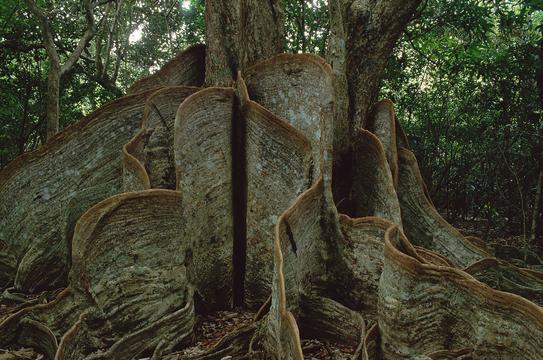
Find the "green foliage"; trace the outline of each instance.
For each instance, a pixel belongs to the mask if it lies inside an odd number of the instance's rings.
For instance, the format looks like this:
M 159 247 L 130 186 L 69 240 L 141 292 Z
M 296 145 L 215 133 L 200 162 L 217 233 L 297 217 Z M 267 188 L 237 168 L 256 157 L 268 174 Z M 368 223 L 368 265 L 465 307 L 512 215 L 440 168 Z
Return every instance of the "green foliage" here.
M 329 30 L 328 5 L 326 0 L 312 0 L 296 1 L 290 0 L 284 1 L 285 17 L 285 25 L 287 45 L 288 50 L 295 53 L 313 53 L 324 56 L 326 49 L 326 43 Z
M 40 36 L 37 29 L 37 23 L 26 14 L 21 11 L 22 5 L 20 1 L 14 0 L 9 0 L 0 2 L 0 26 L 2 30 L 0 34 L 0 43 L 4 45 L 0 52 L 0 101 L 3 105 L 0 110 L 0 166 L 28 148 L 35 146 L 38 140 L 35 136 L 26 135 L 39 124 L 45 94 L 42 79 L 47 73 L 43 71 L 46 57 L 40 51 L 38 47 L 40 43 Z M 28 51 L 19 51 L 18 44 L 24 42 L 28 49 L 21 48 Z
M 487 2 L 481 1 L 442 1 L 428 0 L 419 18 L 412 22 L 399 44 L 390 62 L 382 96 L 393 98 L 397 105 L 398 116 L 410 137 L 425 179 L 439 208 L 444 209 L 450 218 L 469 216 L 488 220 L 489 226 L 499 230 L 524 231 L 524 226 L 530 219 L 541 153 L 541 141 L 543 122 L 536 77 L 542 62 L 538 54 L 542 21 L 541 12 L 532 6 L 506 1 Z
M 192 44 L 203 41 L 204 27 L 204 0 L 181 1 L 177 0 L 116 0 L 95 6 L 94 11 L 98 31 L 76 66 L 61 81 L 61 113 L 60 124 L 62 128 L 74 122 L 109 101 L 120 95 L 137 79 L 148 74 L 158 68 L 182 49 Z M 0 168 L 21 153 L 35 148 L 45 140 L 45 109 L 48 62 L 37 21 L 30 14 L 22 0 L 1 0 L 0 5 L 0 102 L 5 105 L 0 110 Z M 82 15 L 81 2 L 77 0 L 36 1 L 46 11 L 55 35 L 54 39 L 63 63 L 73 50 L 84 32 L 86 25 Z M 97 58 L 101 59 L 102 67 L 97 64 Z

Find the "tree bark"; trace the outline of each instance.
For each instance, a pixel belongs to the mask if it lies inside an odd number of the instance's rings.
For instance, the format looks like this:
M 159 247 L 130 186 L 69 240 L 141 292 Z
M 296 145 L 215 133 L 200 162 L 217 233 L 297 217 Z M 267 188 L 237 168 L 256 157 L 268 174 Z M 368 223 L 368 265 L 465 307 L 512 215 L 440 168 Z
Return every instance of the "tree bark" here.
M 59 130 L 59 115 L 60 111 L 59 107 L 60 87 L 60 68 L 51 62 L 48 74 L 47 92 L 48 90 L 47 98 L 46 117 L 47 121 L 47 125 L 46 129 L 47 133 L 47 140 L 51 139 Z
M 256 63 L 284 50 L 283 12 L 280 5 L 280 0 L 261 1 L 257 0 L 206 0 L 206 43 L 207 47 L 206 66 L 206 85 L 211 86 L 230 86 L 238 70 L 243 70 Z
M 372 105 L 376 103 L 380 83 L 389 57 L 398 39 L 411 19 L 421 0 L 383 0 L 379 1 L 365 0 L 330 0 L 331 24 L 332 28 L 328 58 L 334 69 L 345 72 L 349 104 L 349 129 L 364 128 Z
M 336 114 L 334 126 L 334 181 L 333 190 L 336 203 L 349 199 L 352 179 L 350 172 L 352 160 L 350 146 L 355 130 L 366 128 L 373 104 L 377 102 L 380 84 L 389 58 L 398 39 L 405 29 L 421 0 L 378 0 L 329 0 L 330 30 L 327 58 L 336 76 Z M 350 213 L 349 208 L 340 208 L 340 210 Z
M 406 2 L 334 2 L 336 38 L 331 45 L 336 57 L 335 71 L 318 56 L 305 54 L 280 54 L 236 74 L 234 87 L 167 87 L 157 91 L 157 87 L 189 84 L 203 77 L 203 47 L 194 47 L 177 56 L 160 71 L 130 87 L 134 94 L 110 103 L 39 150 L 22 157 L 0 173 L 0 247 L 0 280 L 31 291 L 47 287 L 71 266 L 67 288 L 48 303 L 23 307 L 0 319 L 0 344 L 33 346 L 57 360 L 134 358 L 153 353 L 153 359 L 189 344 L 178 342 L 195 336 L 196 315 L 237 305 L 251 307 L 262 304 L 253 325 L 227 334 L 214 349 L 191 358 L 302 359 L 309 354 L 301 339 L 336 345 L 339 351 L 367 359 L 455 358 L 472 354 L 474 358 L 510 358 L 539 359 L 543 357 L 543 274 L 519 268 L 490 256 L 476 240 L 468 239 L 443 220 L 430 201 L 417 164 L 389 100 L 372 105 L 388 54 L 399 34 Z M 270 8 L 246 0 L 227 7 L 225 2 L 209 2 L 210 30 L 220 41 L 209 49 L 208 78 L 222 84 L 232 82 L 233 72 L 264 56 L 259 46 L 266 22 L 253 16 Z M 331 194 L 333 145 L 343 139 L 348 161 L 343 163 L 351 185 L 348 194 L 355 219 L 339 212 Z M 334 119 L 344 121 L 339 126 L 345 138 L 334 138 Z M 354 35 L 354 25 L 364 30 L 365 46 Z M 119 184 L 120 149 L 123 143 L 123 184 Z M 122 188 L 126 193 L 98 200 Z M 140 130 L 135 136 L 135 124 L 142 118 Z M 343 20 L 360 15 L 361 22 Z M 175 186 L 176 191 L 151 188 Z M 70 254 L 67 266 L 58 262 Z M 366 332 L 367 321 L 377 323 Z M 247 24 L 242 35 L 235 34 Z
M 541 131 L 538 131 L 539 139 L 537 149 L 539 156 L 537 164 L 539 169 L 538 180 L 536 190 L 536 195 L 534 199 L 532 217 L 530 245 L 537 245 L 542 252 L 543 250 L 543 217 L 541 214 L 542 206 L 543 168 L 543 141 L 541 141 Z M 540 102 L 540 106 L 543 107 L 543 41 L 540 41 L 538 50 L 539 68 L 536 74 L 536 80 Z M 535 243 L 539 235 L 539 243 Z M 543 40 L 543 31 L 540 35 Z
M 33 88 L 32 82 L 27 82 L 25 92 L 23 97 L 21 97 L 23 110 L 18 141 L 18 155 L 24 153 L 28 138 L 29 134 L 27 130 L 27 126 L 29 122 L 29 114 L 30 98 Z

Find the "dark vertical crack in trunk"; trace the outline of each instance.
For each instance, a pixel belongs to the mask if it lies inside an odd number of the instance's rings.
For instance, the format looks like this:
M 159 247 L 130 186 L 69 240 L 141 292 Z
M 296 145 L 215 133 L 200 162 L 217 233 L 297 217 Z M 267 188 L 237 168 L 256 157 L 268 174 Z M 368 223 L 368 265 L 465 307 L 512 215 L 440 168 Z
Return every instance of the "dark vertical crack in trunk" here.
M 234 97 L 232 123 L 232 170 L 233 192 L 232 196 L 233 204 L 233 251 L 232 255 L 233 267 L 233 307 L 244 306 L 244 286 L 246 263 L 247 237 L 247 172 L 246 149 L 246 126 L 240 106 L 238 97 Z

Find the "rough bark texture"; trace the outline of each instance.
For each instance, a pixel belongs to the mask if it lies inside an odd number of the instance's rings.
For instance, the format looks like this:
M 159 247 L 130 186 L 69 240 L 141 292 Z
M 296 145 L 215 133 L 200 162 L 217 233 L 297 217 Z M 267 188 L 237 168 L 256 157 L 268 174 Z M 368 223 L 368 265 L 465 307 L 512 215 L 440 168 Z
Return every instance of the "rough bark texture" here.
M 391 1 L 359 0 L 330 0 L 331 20 L 332 18 L 328 59 L 334 69 L 345 76 L 346 84 L 339 84 L 347 88 L 349 107 L 349 129 L 358 129 L 366 127 L 369 113 L 376 102 L 379 91 L 379 84 L 389 57 L 396 43 L 419 4 L 422 0 L 411 0 L 407 1 L 395 0 Z
M 333 204 L 330 182 L 323 180 L 330 176 L 331 168 L 321 165 L 322 175 L 318 182 L 298 198 L 292 206 L 283 213 L 276 228 L 274 280 L 270 312 L 264 323 L 266 328 L 262 345 L 268 354 L 272 354 L 278 358 L 301 358 L 302 350 L 300 343 L 294 337 L 299 331 L 302 337 L 315 337 L 325 341 L 334 340 L 355 347 L 360 343 L 365 321 L 357 321 L 361 314 L 369 318 L 376 318 L 376 291 L 382 265 L 382 237 L 385 231 L 393 223 L 377 218 L 367 218 L 354 221 L 344 216 L 340 219 Z M 384 170 L 383 181 L 388 182 L 388 186 L 366 189 L 376 194 L 374 198 L 382 201 L 367 201 L 359 203 L 359 209 L 367 215 L 373 215 L 381 209 L 396 209 L 395 221 L 400 221 L 398 200 L 393 191 L 392 178 L 384 155 L 384 151 L 376 137 L 370 134 L 367 139 L 361 132 L 362 141 L 373 143 L 378 153 L 367 152 L 372 164 L 378 164 Z M 322 154 L 329 147 L 332 136 L 322 143 Z
M 186 261 L 183 255 L 187 246 L 179 231 L 182 226 L 180 193 L 168 190 L 151 190 L 117 195 L 98 203 L 80 218 L 74 234 L 71 273 L 68 287 L 52 302 L 24 309 L 12 315 L 0 323 L 1 340 L 27 345 L 28 339 L 38 338 L 42 341 L 33 345 L 51 358 L 66 359 L 100 358 L 105 359 L 128 359 L 153 349 L 161 342 L 164 349 L 172 349 L 190 335 L 195 321 L 192 289 L 186 278 Z
M 455 267 L 462 268 L 476 278 L 494 288 L 523 296 L 539 304 L 543 304 L 543 280 L 541 274 L 522 269 L 493 257 L 476 241 L 471 240 L 463 235 L 443 219 L 427 199 L 423 182 L 414 155 L 408 150 L 403 148 L 398 151 L 400 166 L 400 181 L 399 190 L 403 224 L 407 235 L 414 244 L 436 252 L 448 258 Z
M 150 90 L 118 99 L 106 105 L 65 130 L 45 145 L 32 152 L 23 154 L 0 171 L 0 243 L 3 249 L 0 259 L 0 283 L 5 284 L 14 283 L 16 289 L 29 292 L 65 285 L 68 270 L 71 236 L 75 222 L 86 210 L 97 202 L 122 190 L 122 163 L 119 155 L 122 148 L 140 127 L 147 99 L 154 93 Z M 152 77 L 153 87 L 161 86 L 162 78 Z M 204 69 L 201 64 L 198 69 Z
M 329 0 L 330 20 L 330 32 L 327 58 L 333 69 L 336 79 L 335 83 L 337 98 L 337 103 L 334 130 L 334 184 L 333 189 L 336 202 L 348 197 L 354 180 L 349 172 L 352 167 L 352 135 L 358 130 L 369 127 L 372 109 L 378 98 L 380 83 L 388 60 L 396 43 L 419 4 L 422 0 L 377 0 Z M 351 209 L 344 205 L 339 210 L 351 213 Z M 391 168 L 396 183 L 396 168 Z M 389 150 L 388 143 L 383 145 Z
M 397 189 L 398 185 L 398 166 L 397 143 L 396 126 L 397 122 L 392 101 L 388 100 L 381 100 L 374 108 L 373 114 L 368 120 L 367 129 L 371 132 L 375 134 L 383 145 L 395 188 Z
M 379 324 L 383 354 L 386 359 L 434 358 L 441 349 L 443 353 L 449 352 L 466 353 L 477 359 L 538 359 L 543 358 L 543 348 L 540 343 L 543 336 L 543 310 L 538 306 L 518 296 L 494 290 L 479 282 L 463 271 L 433 263 L 422 258 L 403 235 L 395 228 L 390 228 L 385 237 L 385 261 L 379 289 Z
M 187 239 L 193 244 L 193 253 L 188 255 L 189 260 L 201 271 L 191 274 L 191 280 L 196 286 L 199 295 L 205 303 L 215 308 L 229 308 L 232 303 L 232 288 L 233 276 L 232 261 L 234 230 L 233 201 L 232 197 L 234 185 L 232 178 L 232 128 L 234 92 L 231 88 L 210 88 L 200 91 L 188 98 L 179 108 L 176 119 L 174 147 L 177 178 L 177 189 L 181 192 L 184 201 L 183 216 L 185 223 L 183 230 Z
M 14 256 L 15 262 L 4 265 L 12 270 L 1 274 L 3 283 L 13 281 L 17 289 L 27 292 L 31 292 L 66 284 L 68 249 L 69 240 L 67 235 L 64 217 L 77 219 L 82 213 L 72 216 L 66 213 L 75 209 L 66 207 L 73 198 L 89 200 L 84 211 L 98 201 L 122 190 L 122 181 L 120 177 L 122 169 L 118 155 L 123 145 L 133 136 L 141 121 L 145 100 L 151 93 L 143 93 L 119 99 L 105 106 L 64 131 L 38 150 L 23 155 L 4 168 L 0 174 L 0 237 Z M 109 188 L 103 189 L 102 185 L 109 184 Z M 82 192 L 87 192 L 87 196 L 82 196 Z
M 325 152 L 321 152 L 321 148 L 325 149 L 328 154 L 331 149 L 321 147 L 321 142 L 331 145 L 329 136 L 333 122 L 334 98 L 333 77 L 330 66 L 317 56 L 308 54 L 298 55 L 279 54 L 252 67 L 245 72 L 248 90 L 250 97 L 289 123 L 304 134 L 310 140 L 313 157 L 312 178 L 316 179 L 321 172 L 320 165 Z
M 435 208 L 428 201 L 424 189 L 423 181 L 415 158 L 412 152 L 403 148 L 399 150 L 400 177 L 398 193 L 402 210 L 402 218 L 406 234 L 415 244 L 437 252 L 447 257 L 457 266 L 466 267 L 475 262 L 489 256 L 487 252 L 470 242 L 442 218 Z
M 273 55 L 282 52 L 284 47 L 283 18 L 280 0 L 263 1 L 259 0 L 206 0 L 206 42 L 207 46 L 206 67 L 206 84 L 210 86 L 230 86 L 238 71 L 242 71 L 259 61 L 264 60 Z
M 180 53 L 164 65 L 154 74 L 136 81 L 127 91 L 128 95 L 163 86 L 174 86 L 181 85 L 198 87 L 203 85 L 205 69 L 206 47 L 201 44 L 197 44 L 190 47 Z
M 314 175 L 311 143 L 303 133 L 315 134 L 315 129 L 320 132 L 320 123 L 326 115 L 331 113 L 331 87 L 323 87 L 323 93 L 328 89 L 328 95 L 316 98 L 301 90 L 301 81 L 297 79 L 298 87 L 284 85 L 299 95 L 290 113 L 294 118 L 302 118 L 307 128 L 301 127 L 302 133 L 249 98 L 253 88 L 248 92 L 242 77 L 238 75 L 236 95 L 231 89 L 211 88 L 201 91 L 188 99 L 181 105 L 177 117 L 175 148 L 179 189 L 187 203 L 185 218 L 189 221 L 185 231 L 201 245 L 193 255 L 194 262 L 205 263 L 210 254 L 215 260 L 207 264 L 214 267 L 193 276 L 204 302 L 220 308 L 229 306 L 230 301 L 239 301 L 255 309 L 269 297 L 272 268 L 272 247 L 273 229 L 281 212 L 302 192 L 310 186 Z M 302 62 L 307 56 L 286 55 L 258 65 L 264 74 L 280 82 L 285 76 L 283 66 L 287 58 L 295 63 L 300 77 L 306 74 L 304 84 L 313 81 L 317 87 L 326 79 L 322 63 Z M 277 88 L 271 87 L 272 82 L 269 78 L 259 89 L 259 96 L 270 97 L 277 93 Z M 287 109 L 287 95 L 275 100 L 276 108 Z M 222 218 L 214 211 L 219 211 L 225 214 Z M 205 293 L 213 288 L 216 293 Z M 254 69 L 249 69 L 248 74 L 254 73 Z M 221 181 L 215 178 L 219 172 Z
M 311 144 L 304 135 L 257 103 L 249 99 L 247 94 L 241 99 L 244 130 L 246 134 L 245 153 L 247 183 L 246 236 L 245 302 L 249 307 L 258 308 L 268 297 L 271 291 L 271 277 L 273 265 L 273 230 L 281 213 L 297 196 L 311 185 L 312 172 Z M 239 77 L 238 82 L 243 87 L 243 79 Z M 300 98 L 301 103 L 307 98 Z
M 375 216 L 388 220 L 401 226 L 402 222 L 398 197 L 395 190 L 391 169 L 388 165 L 383 146 L 379 139 L 370 132 L 366 130 L 358 131 L 357 137 L 353 140 L 353 168 L 352 172 L 353 182 L 350 198 L 345 201 L 351 202 L 349 206 L 354 217 Z
M 130 191 L 143 190 L 151 188 L 162 188 L 175 190 L 175 169 L 173 149 L 173 137 L 176 112 L 180 103 L 200 89 L 198 87 L 167 87 L 153 93 L 146 102 L 140 131 L 123 148 L 123 191 Z
M 59 132 L 59 127 L 60 105 L 59 101 L 60 95 L 60 68 L 52 63 L 48 72 L 47 93 L 46 116 L 46 139 L 49 140 L 55 135 Z

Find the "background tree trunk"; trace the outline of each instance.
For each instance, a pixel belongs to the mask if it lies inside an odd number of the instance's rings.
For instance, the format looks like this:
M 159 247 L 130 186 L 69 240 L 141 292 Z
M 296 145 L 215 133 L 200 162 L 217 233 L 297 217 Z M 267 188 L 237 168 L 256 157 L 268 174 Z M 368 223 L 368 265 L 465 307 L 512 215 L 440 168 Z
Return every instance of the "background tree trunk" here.
M 543 251 L 543 215 L 541 214 L 543 203 L 542 195 L 543 179 L 543 140 L 542 142 L 543 129 L 538 129 L 538 143 L 536 147 L 538 156 L 537 161 L 537 165 L 539 169 L 537 185 L 536 186 L 536 192 L 533 204 L 532 218 L 530 240 L 530 245 L 539 247 L 539 249 Z M 538 51 L 538 70 L 536 74 L 536 81 L 539 95 L 540 107 L 543 108 L 543 31 L 540 36 Z
M 543 185 L 543 170 L 540 163 L 540 169 L 536 188 L 536 192 L 533 203 L 532 219 L 531 226 L 530 239 L 529 244 L 532 246 L 537 246 L 543 249 L 543 240 L 541 236 L 541 228 L 542 224 L 541 213 L 542 191 Z

